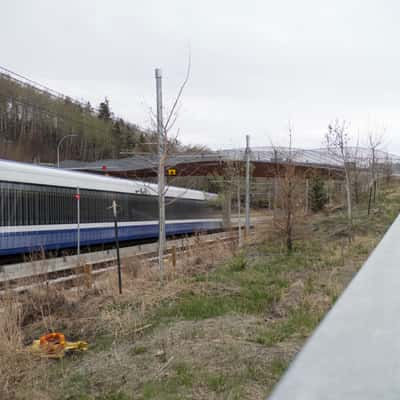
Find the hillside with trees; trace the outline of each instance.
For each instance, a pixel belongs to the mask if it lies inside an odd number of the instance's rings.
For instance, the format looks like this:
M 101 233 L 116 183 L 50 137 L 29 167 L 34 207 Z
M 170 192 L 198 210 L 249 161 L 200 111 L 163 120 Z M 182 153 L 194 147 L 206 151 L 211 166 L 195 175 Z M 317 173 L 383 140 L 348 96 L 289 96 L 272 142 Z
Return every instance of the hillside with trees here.
M 85 103 L 63 95 L 34 82 L 27 80 L 21 80 L 9 74 L 0 71 L 0 158 L 32 162 L 55 163 L 57 155 L 57 144 L 63 136 L 72 134 L 77 136 L 68 139 L 68 146 L 63 145 L 60 149 L 61 159 L 72 159 L 90 161 L 106 158 L 118 158 L 129 152 L 155 152 L 157 139 L 154 132 L 147 130 L 116 116 L 112 111 L 109 100 L 105 98 L 96 109 L 89 102 Z M 173 151 L 190 151 L 190 148 L 180 145 L 177 140 L 173 140 L 170 144 Z

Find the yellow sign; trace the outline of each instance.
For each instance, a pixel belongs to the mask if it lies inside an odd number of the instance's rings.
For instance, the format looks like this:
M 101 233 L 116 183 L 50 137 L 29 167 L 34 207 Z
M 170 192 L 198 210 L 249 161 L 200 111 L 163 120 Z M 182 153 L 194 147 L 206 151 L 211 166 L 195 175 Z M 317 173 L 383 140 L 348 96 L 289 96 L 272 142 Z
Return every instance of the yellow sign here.
M 176 176 L 177 172 L 175 168 L 169 168 L 167 171 L 168 176 Z

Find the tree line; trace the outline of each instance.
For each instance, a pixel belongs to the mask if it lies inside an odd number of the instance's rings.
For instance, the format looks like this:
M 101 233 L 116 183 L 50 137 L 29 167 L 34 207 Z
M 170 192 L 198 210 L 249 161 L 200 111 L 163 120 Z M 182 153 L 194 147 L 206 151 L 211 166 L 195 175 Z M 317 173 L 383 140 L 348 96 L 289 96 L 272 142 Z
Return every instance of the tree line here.
M 76 101 L 68 97 L 58 97 L 28 84 L 16 80 L 4 74 L 0 74 L 0 157 L 20 161 L 51 163 L 56 162 L 57 144 L 64 135 L 77 135 L 69 140 L 60 149 L 61 159 L 74 159 L 86 161 L 92 161 L 107 158 L 119 158 L 135 152 L 156 152 L 157 135 L 150 129 L 144 129 L 113 114 L 109 100 L 105 97 L 96 110 L 89 102 L 85 103 Z M 172 151 L 191 151 L 190 147 L 181 145 L 175 137 L 169 145 Z
M 378 187 L 389 184 L 393 174 L 393 170 L 398 168 L 397 159 L 393 160 L 390 155 L 382 150 L 384 142 L 384 131 L 368 131 L 365 137 L 368 148 L 360 148 L 358 137 L 356 146 L 349 146 L 352 139 L 348 121 L 334 120 L 328 127 L 325 139 L 327 154 L 341 166 L 342 170 L 326 177 L 313 174 L 312 169 L 304 174 L 298 171 L 299 167 L 295 161 L 296 155 L 291 145 L 292 133 L 289 128 L 289 147 L 281 157 L 285 161 L 286 165 L 283 171 L 276 170 L 276 180 L 278 199 L 274 208 L 274 226 L 284 235 L 288 251 L 292 251 L 294 242 L 298 233 L 302 228 L 305 217 L 309 211 L 315 212 L 322 211 L 328 204 L 339 203 L 346 214 L 346 227 L 343 231 L 351 242 L 354 234 L 353 217 L 353 208 L 365 199 L 367 217 L 377 205 Z

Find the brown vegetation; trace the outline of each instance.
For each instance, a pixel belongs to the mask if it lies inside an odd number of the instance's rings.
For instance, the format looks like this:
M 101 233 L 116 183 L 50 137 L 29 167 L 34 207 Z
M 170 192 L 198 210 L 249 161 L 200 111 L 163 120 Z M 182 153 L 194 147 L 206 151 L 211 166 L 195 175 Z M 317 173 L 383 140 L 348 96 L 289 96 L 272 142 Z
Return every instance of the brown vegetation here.
M 327 215 L 319 214 L 309 217 L 290 255 L 286 251 L 286 242 L 277 236 L 273 225 L 259 226 L 255 235 L 240 251 L 221 242 L 210 248 L 199 237 L 197 246 L 178 255 L 177 267 L 173 267 L 170 259 L 166 262 L 165 285 L 160 288 L 158 270 L 143 261 L 137 261 L 124 265 L 124 290 L 122 296 L 118 295 L 116 272 L 97 280 L 93 289 L 57 290 L 50 287 L 40 288 L 22 297 L 10 296 L 1 298 L 1 311 L 6 318 L 1 318 L 0 365 L 0 398 L 7 399 L 151 399 L 263 399 L 316 325 L 358 269 L 396 214 L 400 201 L 399 190 L 392 188 L 385 191 L 385 198 L 367 221 L 365 201 L 353 210 L 354 241 L 350 243 L 346 240 L 347 218 L 345 212 L 337 211 Z M 25 346 L 42 334 L 53 330 L 63 332 L 69 340 L 88 340 L 89 352 L 70 356 L 60 361 L 33 358 Z

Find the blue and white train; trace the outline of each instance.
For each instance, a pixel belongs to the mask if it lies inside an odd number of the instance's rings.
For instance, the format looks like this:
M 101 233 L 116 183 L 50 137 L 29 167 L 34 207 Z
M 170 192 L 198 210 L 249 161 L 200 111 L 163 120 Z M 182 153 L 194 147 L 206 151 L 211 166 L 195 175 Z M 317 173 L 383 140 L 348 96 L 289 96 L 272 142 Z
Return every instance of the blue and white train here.
M 68 171 L 16 162 L 0 160 L 0 256 L 5 255 L 72 248 L 76 247 L 78 232 L 77 194 L 79 191 L 80 213 L 80 226 L 79 230 L 81 247 L 114 242 L 113 218 L 111 206 L 114 199 L 118 205 L 119 237 L 120 241 L 129 241 L 158 238 L 158 201 L 156 185 L 143 182 L 102 176 L 93 174 Z M 216 209 L 209 202 L 215 195 L 199 191 L 169 186 L 166 195 L 166 232 L 168 236 L 204 231 L 218 230 L 222 228 L 222 220 Z

